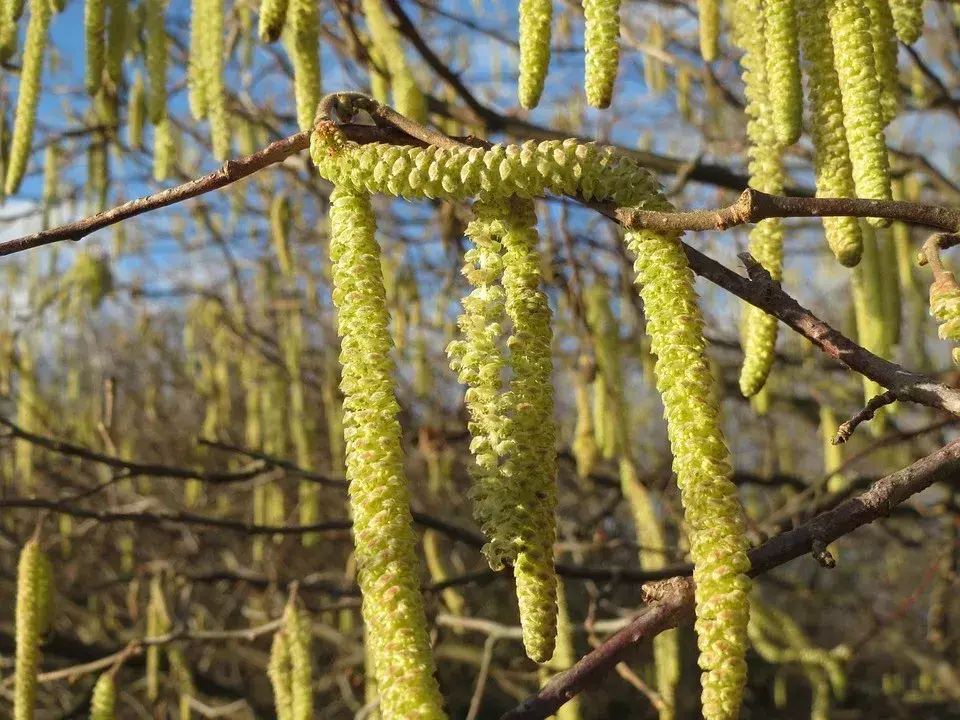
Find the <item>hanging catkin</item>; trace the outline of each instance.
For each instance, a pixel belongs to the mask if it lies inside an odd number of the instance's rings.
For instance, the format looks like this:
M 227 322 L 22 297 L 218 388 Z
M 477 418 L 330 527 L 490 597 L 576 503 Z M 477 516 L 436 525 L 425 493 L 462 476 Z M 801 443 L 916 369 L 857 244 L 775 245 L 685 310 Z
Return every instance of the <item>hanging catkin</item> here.
M 106 58 L 105 62 L 107 75 L 114 88 L 120 87 L 123 79 L 122 68 L 124 55 L 127 49 L 128 4 L 127 0 L 110 0 L 109 19 L 107 30 Z
M 549 66 L 551 53 L 550 49 L 553 0 L 519 0 L 519 42 L 520 48 L 519 71 L 519 99 L 522 106 L 529 109 L 537 106 L 542 93 Z
M 205 106 L 209 115 L 213 156 L 216 160 L 223 162 L 229 157 L 231 150 L 231 135 L 224 78 L 224 64 L 226 53 L 224 45 L 224 9 L 223 0 L 201 0 L 210 6 L 205 11 L 203 34 L 202 62 L 203 66 L 202 74 L 206 97 Z
M 87 93 L 91 96 L 95 96 L 101 87 L 105 62 L 105 43 L 107 0 L 86 0 L 84 6 L 84 18 L 86 69 L 86 77 L 85 82 Z
M 415 79 L 406 59 L 399 35 L 390 23 L 383 8 L 381 0 L 362 0 L 362 7 L 373 44 L 377 48 L 383 59 L 389 74 L 394 105 L 400 113 L 419 122 L 423 122 L 426 116 L 426 100 Z
M 584 0 L 583 5 L 585 20 L 585 86 L 587 99 L 590 105 L 599 108 L 605 108 L 610 105 L 619 62 L 620 0 Z
M 26 169 L 30 153 L 40 91 L 48 29 L 51 16 L 50 0 L 30 0 L 30 15 L 22 64 L 19 90 L 5 183 L 5 194 L 11 195 L 17 192 Z
M 878 246 L 875 231 L 865 224 L 862 229 L 864 249 L 862 262 L 853 270 L 851 279 L 856 321 L 858 343 L 868 350 L 884 358 L 890 358 L 890 348 L 887 343 L 887 334 L 884 328 L 884 316 Z M 883 392 L 883 388 L 877 383 L 863 375 L 862 379 L 865 402 Z M 882 408 L 877 411 L 875 422 L 869 427 L 876 433 L 882 429 L 886 408 Z
M 168 46 L 165 24 L 166 0 L 146 0 L 146 64 L 149 86 L 148 112 L 151 124 L 158 126 L 166 122 L 167 104 L 166 82 Z
M 888 0 L 891 9 L 897 38 L 908 45 L 917 41 L 922 33 L 924 23 L 923 10 L 923 0 Z
M 288 9 L 288 0 L 261 0 L 258 33 L 262 43 L 272 43 L 279 39 L 283 30 L 286 21 Z
M 291 679 L 291 668 L 289 639 L 284 629 L 280 629 L 274 634 L 268 666 L 268 674 L 273 690 L 277 720 L 292 720 L 293 714 L 293 703 Z
M 870 19 L 870 30 L 873 46 L 875 66 L 880 82 L 880 101 L 884 125 L 888 124 L 894 120 L 898 112 L 900 100 L 900 86 L 897 62 L 898 47 L 894 29 L 890 3 L 886 0 L 865 0 Z
M 720 27 L 720 0 L 698 0 L 699 30 L 699 45 L 702 58 L 708 62 L 715 60 L 718 54 Z
M 802 131 L 802 90 L 799 58 L 797 14 L 794 0 L 762 0 L 762 16 L 746 16 L 742 23 L 755 26 L 741 34 L 760 37 L 760 45 L 747 51 L 760 51 L 765 55 L 767 84 L 773 89 L 766 102 L 770 105 L 770 120 L 777 142 L 783 146 L 793 145 L 799 138 Z M 761 22 L 763 28 L 760 33 L 756 27 Z
M 28 541 L 21 552 L 18 566 L 16 608 L 15 612 L 16 632 L 15 680 L 13 720 L 34 720 L 40 651 L 39 647 L 43 609 L 48 601 L 46 595 L 50 590 L 49 584 L 42 581 L 43 552 L 35 538 Z
M 290 36 L 288 43 L 288 51 L 291 56 L 294 69 L 294 83 L 297 119 L 300 130 L 308 130 L 312 128 L 314 116 L 320 95 L 321 76 L 319 48 L 319 4 L 314 0 L 290 0 L 288 12 L 288 21 Z
M 108 671 L 101 675 L 94 687 L 91 704 L 90 720 L 115 720 L 116 689 L 113 674 Z
M 363 612 L 381 691 L 381 709 L 384 717 L 444 718 L 430 645 L 421 593 L 408 491 L 403 469 L 391 347 L 375 220 L 369 196 L 337 186 L 331 195 L 330 224 L 334 290 L 340 332 L 345 435 L 347 439 L 347 467 L 360 587 L 364 596 Z
M 807 90 L 811 108 L 811 131 L 814 148 L 814 169 L 816 181 L 816 193 L 818 197 L 854 197 L 855 193 L 850 153 L 843 121 L 843 110 L 839 80 L 834 63 L 834 54 L 824 0 L 798 0 L 801 11 L 800 36 L 804 55 L 809 65 Z M 859 263 L 862 253 L 862 240 L 859 223 L 856 218 L 822 218 L 828 244 L 841 264 L 851 267 Z
M 290 602 L 287 607 L 284 617 L 284 627 L 289 655 L 290 671 L 291 720 L 313 720 L 313 695 L 310 645 L 312 640 L 312 626 L 309 616 L 297 608 L 295 602 Z
M 128 105 L 127 134 L 127 141 L 131 148 L 139 149 L 143 148 L 143 135 L 147 113 L 147 97 L 142 75 L 139 69 L 134 74 L 134 79 L 131 87 Z
M 891 200 L 889 163 L 884 134 L 884 119 L 881 103 L 881 86 L 874 57 L 874 48 L 870 28 L 871 18 L 867 7 L 862 0 L 822 0 L 826 3 L 834 54 L 834 61 L 840 86 L 843 116 L 857 197 L 869 199 Z M 879 219 L 870 219 L 871 225 L 884 226 L 890 221 Z
M 174 160 L 175 147 L 170 120 L 165 115 L 160 122 L 155 126 L 154 137 L 153 176 L 158 183 L 166 180 L 170 173 L 170 167 Z
M 190 33 L 188 70 L 187 79 L 189 106 L 192 115 L 195 120 L 200 121 L 206 118 L 208 110 L 207 71 L 207 65 L 205 57 L 207 53 L 206 43 L 210 40 L 209 26 L 211 22 L 209 11 L 217 0 L 191 0 L 190 15 Z

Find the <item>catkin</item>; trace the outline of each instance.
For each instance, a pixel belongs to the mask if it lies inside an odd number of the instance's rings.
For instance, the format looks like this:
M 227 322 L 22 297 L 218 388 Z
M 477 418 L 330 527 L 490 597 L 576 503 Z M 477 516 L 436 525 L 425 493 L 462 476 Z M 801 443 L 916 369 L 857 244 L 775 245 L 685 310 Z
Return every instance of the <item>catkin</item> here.
M 21 71 L 20 84 L 5 183 L 5 194 L 11 195 L 17 192 L 25 172 L 29 158 L 40 91 L 48 29 L 51 16 L 49 0 L 30 0 L 30 15 Z
M 40 650 L 39 646 L 43 608 L 48 601 L 44 593 L 49 591 L 49 586 L 42 582 L 43 553 L 36 539 L 30 539 L 21 552 L 18 567 L 16 608 L 15 612 L 16 632 L 15 682 L 14 691 L 14 720 L 34 720 Z
M 589 369 L 584 365 L 589 365 L 589 360 L 585 358 L 579 362 L 580 367 L 574 373 L 574 392 L 577 417 L 571 449 L 575 459 L 578 477 L 582 479 L 589 477 L 596 464 L 598 453 L 598 445 L 595 437 L 594 424 L 591 406 L 588 377 Z
M 190 24 L 189 55 L 187 77 L 189 108 L 194 119 L 198 121 L 205 119 L 208 111 L 207 70 L 205 57 L 206 53 L 206 43 L 211 39 L 207 31 L 210 22 L 209 11 L 216 0 L 191 0 L 190 13 Z
M 720 0 L 698 0 L 699 30 L 699 45 L 702 58 L 707 62 L 715 60 L 718 54 L 720 27 Z
M 112 672 L 107 672 L 101 675 L 94 687 L 91 704 L 90 720 L 114 720 L 115 716 L 116 690 L 114 678 Z
M 127 141 L 131 148 L 141 149 L 143 145 L 143 134 L 148 111 L 146 90 L 141 73 L 138 69 L 134 75 L 133 83 L 131 87 L 128 105 L 127 136 Z
M 422 123 L 426 116 L 426 100 L 415 79 L 405 57 L 399 35 L 390 23 L 383 8 L 381 0 L 362 0 L 362 6 L 373 45 L 377 47 L 383 59 L 389 74 L 394 105 L 401 114 Z
M 319 101 L 321 77 L 319 47 L 319 16 L 318 3 L 314 0 L 290 0 L 288 19 L 290 37 L 288 43 L 289 53 L 293 62 L 296 109 L 298 124 L 301 130 L 308 130 L 312 128 L 317 105 Z
M 0 5 L 0 60 L 8 60 L 16 51 L 18 31 L 18 21 L 24 5 L 23 0 L 4 0 Z
M 294 273 L 294 266 L 289 244 L 289 235 L 291 219 L 290 202 L 285 193 L 278 193 L 272 197 L 269 211 L 271 238 L 279 266 L 283 275 L 289 277 Z
M 906 44 L 912 44 L 917 41 L 922 33 L 924 24 L 923 7 L 923 0 L 888 0 L 892 13 L 894 26 L 897 38 Z
M 223 75 L 225 55 L 224 42 L 224 9 L 223 0 L 201 0 L 209 6 L 205 11 L 203 35 L 202 60 L 203 68 L 201 72 L 206 98 L 205 106 L 209 117 L 213 155 L 216 160 L 223 162 L 229 157 L 231 150 L 231 139 L 230 122 L 227 106 L 227 98 Z
M 931 284 L 929 293 L 930 307 L 930 314 L 940 323 L 938 334 L 941 339 L 950 340 L 955 344 L 960 344 L 960 287 L 953 272 L 941 271 Z M 960 366 L 960 348 L 955 347 L 952 351 L 952 357 L 955 364 Z
M 162 576 L 158 573 L 151 578 L 148 604 L 146 612 L 146 634 L 148 638 L 158 637 L 168 632 L 170 623 L 165 600 L 163 593 Z M 159 675 L 160 667 L 160 645 L 152 644 L 146 648 L 146 657 L 145 668 L 147 687 L 147 698 L 153 702 L 159 697 L 160 679 Z
M 292 720 L 293 714 L 293 705 L 291 681 L 291 669 L 289 641 L 285 631 L 281 629 L 274 633 L 268 667 L 268 675 L 273 689 L 277 720 Z
M 765 52 L 766 74 L 769 87 L 774 89 L 768 99 L 771 110 L 771 122 L 776 139 L 783 146 L 793 145 L 799 138 L 802 131 L 802 90 L 799 57 L 797 15 L 794 0 L 764 0 L 762 4 L 762 41 Z M 759 17 L 753 16 L 744 20 L 748 24 L 757 24 Z M 752 29 L 751 34 L 761 35 Z
M 529 109 L 537 106 L 542 93 L 550 61 L 551 26 L 553 7 L 553 0 L 519 0 L 519 43 L 520 47 L 519 70 L 519 99 L 522 106 Z
M 167 0 L 146 0 L 146 66 L 149 84 L 148 110 L 151 124 L 158 126 L 166 122 L 167 110 L 166 75 L 167 71 L 168 43 L 165 27 L 165 16 Z
M 900 100 L 900 85 L 897 61 L 898 50 L 889 0 L 865 0 L 870 19 L 869 27 L 873 45 L 873 52 L 876 70 L 880 83 L 880 102 L 884 124 L 887 125 L 894 120 L 898 112 Z
M 827 12 L 833 45 L 835 65 L 840 86 L 843 116 L 857 196 L 861 198 L 883 200 L 891 200 L 891 187 L 888 155 L 884 134 L 884 118 L 881 106 L 881 86 L 874 57 L 874 47 L 870 29 L 871 17 L 863 0 L 824 0 L 827 5 Z M 888 220 L 872 218 L 870 223 L 878 227 L 890 224 Z
M 59 152 L 56 144 L 52 143 L 46 147 L 44 154 L 44 169 L 42 199 L 42 225 L 44 229 L 50 228 L 50 213 L 57 200 L 57 190 L 60 179 L 59 175 L 58 158 Z
M 823 451 L 824 470 L 828 477 L 827 484 L 828 491 L 835 492 L 842 490 L 848 485 L 848 479 L 842 474 L 837 472 L 843 462 L 843 445 L 836 445 L 832 442 L 836 434 L 839 425 L 834 411 L 829 405 L 821 404 L 819 410 L 820 423 L 819 428 L 821 436 Z
M 109 22 L 107 27 L 106 60 L 106 66 L 107 76 L 110 80 L 114 88 L 119 87 L 123 80 L 122 69 L 124 55 L 127 49 L 127 39 L 128 13 L 129 3 L 125 0 L 110 0 L 110 9 Z
M 338 186 L 331 195 L 330 222 L 330 252 L 341 345 L 342 383 L 347 466 L 359 580 L 363 596 L 363 613 L 381 692 L 381 707 L 384 717 L 444 718 L 430 645 L 419 582 L 408 490 L 403 468 L 391 354 L 392 345 L 381 270 L 375 220 L 369 196 Z
M 857 341 L 866 349 L 884 358 L 890 358 L 890 350 L 884 325 L 885 320 L 879 254 L 875 231 L 864 224 L 863 231 L 864 252 L 862 261 L 854 270 L 851 278 L 857 331 Z M 883 392 L 883 388 L 876 382 L 863 375 L 864 402 Z M 876 415 L 876 420 L 870 428 L 877 433 L 883 426 L 886 408 L 881 408 Z
M 288 6 L 288 0 L 261 0 L 258 33 L 262 43 L 272 43 L 279 39 L 283 30 L 287 18 Z
M 619 62 L 620 0 L 584 0 L 583 5 L 585 20 L 585 87 L 587 99 L 590 105 L 599 108 L 605 108 L 610 105 Z
M 87 93 L 91 96 L 95 96 L 101 87 L 105 62 L 105 41 L 107 0 L 86 0 L 84 7 L 84 19 L 86 70 L 85 82 Z
M 313 696 L 310 646 L 312 639 L 312 626 L 309 616 L 297 609 L 295 603 L 290 603 L 287 607 L 284 618 L 284 631 L 287 638 L 290 666 L 291 720 L 313 720 Z
M 800 9 L 800 37 L 804 55 L 809 65 L 807 92 L 810 103 L 812 120 L 810 124 L 814 148 L 814 169 L 816 181 L 816 193 L 818 197 L 854 197 L 855 191 L 850 153 L 843 121 L 843 110 L 839 80 L 834 61 L 835 55 L 829 31 L 825 0 L 798 0 Z M 855 266 L 860 260 L 863 251 L 860 227 L 855 217 L 822 218 L 827 242 L 840 263 L 849 267 Z
M 153 176 L 155 181 L 162 182 L 168 178 L 174 158 L 175 148 L 170 120 L 165 115 L 160 122 L 155 126 L 154 137 Z

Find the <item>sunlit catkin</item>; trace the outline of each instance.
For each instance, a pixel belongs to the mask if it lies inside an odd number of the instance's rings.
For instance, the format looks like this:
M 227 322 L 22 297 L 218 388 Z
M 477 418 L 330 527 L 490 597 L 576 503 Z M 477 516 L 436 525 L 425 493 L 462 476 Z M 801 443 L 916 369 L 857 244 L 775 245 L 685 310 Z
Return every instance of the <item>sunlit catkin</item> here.
M 286 276 L 291 276 L 294 271 L 294 266 L 289 243 L 289 236 L 291 219 L 290 202 L 286 195 L 282 192 L 272 196 L 269 211 L 271 239 L 281 272 Z
M 771 121 L 776 140 L 783 146 L 793 145 L 799 138 L 802 131 L 802 94 L 798 40 L 797 14 L 794 0 L 765 0 L 762 4 L 762 36 L 765 47 L 766 73 L 768 85 L 775 90 L 768 95 L 771 109 Z M 745 21 L 750 24 L 758 24 L 758 18 L 754 17 Z M 749 31 L 756 33 L 756 29 Z
M 34 720 L 40 651 L 41 617 L 46 600 L 44 593 L 50 587 L 41 582 L 43 554 L 36 539 L 30 539 L 21 552 L 18 567 L 16 607 L 15 611 L 16 633 L 15 681 L 13 720 Z
M 929 293 L 930 313 L 940 324 L 938 334 L 941 339 L 952 341 L 956 345 L 960 345 L 960 287 L 953 272 L 940 270 L 931 284 Z M 955 364 L 960 366 L 960 347 L 954 347 L 952 351 L 952 357 Z
M 231 140 L 230 119 L 228 114 L 226 89 L 224 83 L 224 68 L 226 52 L 224 46 L 224 10 L 223 0 L 200 0 L 207 5 L 204 20 L 206 27 L 202 29 L 203 36 L 202 59 L 202 80 L 206 95 L 206 106 L 210 123 L 211 141 L 214 159 L 223 162 L 229 157 L 231 149 Z
M 881 105 L 881 86 L 874 57 L 874 47 L 870 29 L 871 20 L 869 11 L 863 0 L 825 0 L 834 51 L 834 60 L 840 87 L 844 122 L 857 197 L 869 199 L 889 200 L 891 196 L 889 163 L 884 134 L 884 117 Z M 870 219 L 871 225 L 884 226 L 890 222 L 880 219 Z
M 122 73 L 123 59 L 127 49 L 127 41 L 129 6 L 128 0 L 110 0 L 109 19 L 107 30 L 106 58 L 105 62 L 107 75 L 114 88 L 119 87 L 123 80 Z
M 262 43 L 272 43 L 279 39 L 286 21 L 288 9 L 288 0 L 261 0 L 258 33 Z
M 168 178 L 175 153 L 175 147 L 170 120 L 165 115 L 160 122 L 155 126 L 154 133 L 153 177 L 156 182 L 163 182 Z
M 907 44 L 912 44 L 917 41 L 922 33 L 924 24 L 923 6 L 924 0 L 888 0 L 892 12 L 895 31 L 898 39 Z
M 610 105 L 619 62 L 620 0 L 584 0 L 583 5 L 585 20 L 585 86 L 587 99 L 590 105 L 599 108 L 605 108 Z
M 798 0 L 800 11 L 800 37 L 804 55 L 809 65 L 807 90 L 812 118 L 810 125 L 814 148 L 814 169 L 817 197 L 854 197 L 855 191 L 850 153 L 843 121 L 843 111 L 839 79 L 834 63 L 835 56 L 830 35 L 825 0 Z M 827 241 L 838 261 L 849 268 L 860 261 L 863 249 L 860 227 L 856 218 L 838 218 L 823 218 Z
M 636 258 L 635 266 L 647 317 L 647 326 L 656 360 L 657 386 L 662 395 L 676 473 L 686 519 L 691 529 L 691 547 L 696 585 L 696 626 L 700 650 L 700 667 L 705 671 L 702 680 L 702 710 L 706 720 L 732 719 L 738 717 L 746 675 L 747 630 L 750 582 L 745 573 L 750 568 L 741 510 L 731 475 L 730 457 L 719 424 L 719 408 L 714 392 L 702 331 L 703 322 L 693 286 L 693 276 L 677 238 L 649 232 L 627 232 L 627 243 Z
M 362 8 L 373 43 L 380 52 L 389 73 L 394 106 L 401 114 L 422 123 L 426 116 L 426 100 L 415 79 L 405 56 L 399 35 L 390 23 L 384 10 L 381 0 L 362 0 Z
M 900 87 L 897 60 L 898 47 L 894 29 L 890 3 L 886 0 L 865 0 L 870 19 L 870 31 L 873 44 L 875 65 L 880 84 L 880 102 L 885 126 L 893 121 L 897 114 L 900 101 Z
M 519 42 L 520 48 L 519 71 L 519 97 L 521 105 L 526 108 L 534 108 L 538 103 L 544 87 L 550 60 L 551 27 L 553 6 L 553 0 L 519 0 Z
M 114 675 L 108 671 L 101 675 L 94 687 L 90 708 L 90 720 L 115 720 L 116 691 Z
M 312 628 L 309 616 L 297 608 L 295 603 L 289 603 L 284 615 L 284 631 L 286 635 L 290 665 L 290 678 L 291 720 L 312 720 L 314 716 L 313 711 L 313 697 L 311 655 Z
M 210 39 L 209 29 L 210 17 L 209 11 L 216 0 L 191 0 L 190 9 L 190 34 L 189 38 L 187 78 L 188 95 L 190 112 L 194 119 L 199 121 L 205 119 L 208 111 L 207 66 L 205 57 L 207 53 L 206 44 Z
M 851 279 L 857 331 L 857 340 L 862 347 L 884 358 L 890 358 L 890 348 L 887 342 L 888 337 L 884 327 L 884 307 L 881 275 L 879 261 L 879 253 L 875 231 L 865 224 L 862 229 L 864 249 L 862 261 L 853 271 Z M 863 375 L 864 402 L 883 392 L 881 385 Z M 881 408 L 877 413 L 874 421 L 869 427 L 875 433 L 882 429 L 886 408 Z
M 127 132 L 127 141 L 131 148 L 141 149 L 143 145 L 143 135 L 147 113 L 147 97 L 142 75 L 138 69 L 134 75 L 133 83 L 131 87 L 128 105 Z
M 363 596 L 363 612 L 381 691 L 381 709 L 384 717 L 444 718 L 420 589 L 408 489 L 403 468 L 391 354 L 392 344 L 380 265 L 380 249 L 375 238 L 376 224 L 369 196 L 337 186 L 331 195 L 330 222 L 330 254 L 333 267 L 334 300 L 341 339 L 342 383 L 347 466 L 359 580 Z
M 293 716 L 293 704 L 291 684 L 291 670 L 289 640 L 285 631 L 281 629 L 274 633 L 268 667 L 268 676 L 272 686 L 274 697 L 274 703 L 278 720 L 291 720 Z
M 11 195 L 17 192 L 26 170 L 32 143 L 32 138 L 39 99 L 47 36 L 51 15 L 49 0 L 30 0 L 30 15 L 21 71 L 19 91 L 5 182 L 5 194 Z
M 107 0 L 85 0 L 84 9 L 84 28 L 86 67 L 85 84 L 87 92 L 90 96 L 95 96 L 101 87 L 105 63 L 105 44 Z
M 168 55 L 168 43 L 165 26 L 165 16 L 167 0 L 146 0 L 145 8 L 146 18 L 146 65 L 149 87 L 148 111 L 151 124 L 158 126 L 166 121 L 167 105 L 166 79 Z
M 698 0 L 699 28 L 699 45 L 702 58 L 708 62 L 715 60 L 718 54 L 720 27 L 720 0 Z
M 290 0 L 288 15 L 289 37 L 287 41 L 288 52 L 291 57 L 294 69 L 294 84 L 297 118 L 300 130 L 308 130 L 312 128 L 315 112 L 320 96 L 321 77 L 319 47 L 319 4 L 313 0 Z

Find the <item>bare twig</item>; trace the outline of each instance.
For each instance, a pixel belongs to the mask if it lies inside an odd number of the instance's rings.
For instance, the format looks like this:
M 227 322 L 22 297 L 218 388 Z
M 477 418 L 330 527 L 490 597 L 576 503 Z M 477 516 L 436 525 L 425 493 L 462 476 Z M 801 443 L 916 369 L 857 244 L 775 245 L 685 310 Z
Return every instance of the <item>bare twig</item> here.
M 900 393 L 896 390 L 889 390 L 870 399 L 865 406 L 847 421 L 841 424 L 831 442 L 836 445 L 845 443 L 860 424 L 873 418 L 878 410 L 897 401 Z

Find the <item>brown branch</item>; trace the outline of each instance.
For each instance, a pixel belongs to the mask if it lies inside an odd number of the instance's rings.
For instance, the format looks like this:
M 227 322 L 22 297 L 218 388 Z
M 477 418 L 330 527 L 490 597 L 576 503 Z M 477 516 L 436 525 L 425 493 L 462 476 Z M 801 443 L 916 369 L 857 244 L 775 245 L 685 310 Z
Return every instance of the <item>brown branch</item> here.
M 874 483 L 870 489 L 796 529 L 775 537 L 749 553 L 753 576 L 762 574 L 812 551 L 816 545 L 830 543 L 862 526 L 888 515 L 894 507 L 935 483 L 954 480 L 960 472 L 960 441 L 954 441 L 936 452 Z M 693 609 L 694 584 L 690 578 L 675 578 L 644 586 L 645 599 L 651 606 L 621 631 L 582 658 L 568 670 L 556 676 L 538 692 L 502 716 L 502 720 L 537 720 L 549 717 L 567 701 L 615 667 L 635 645 L 679 624 Z

